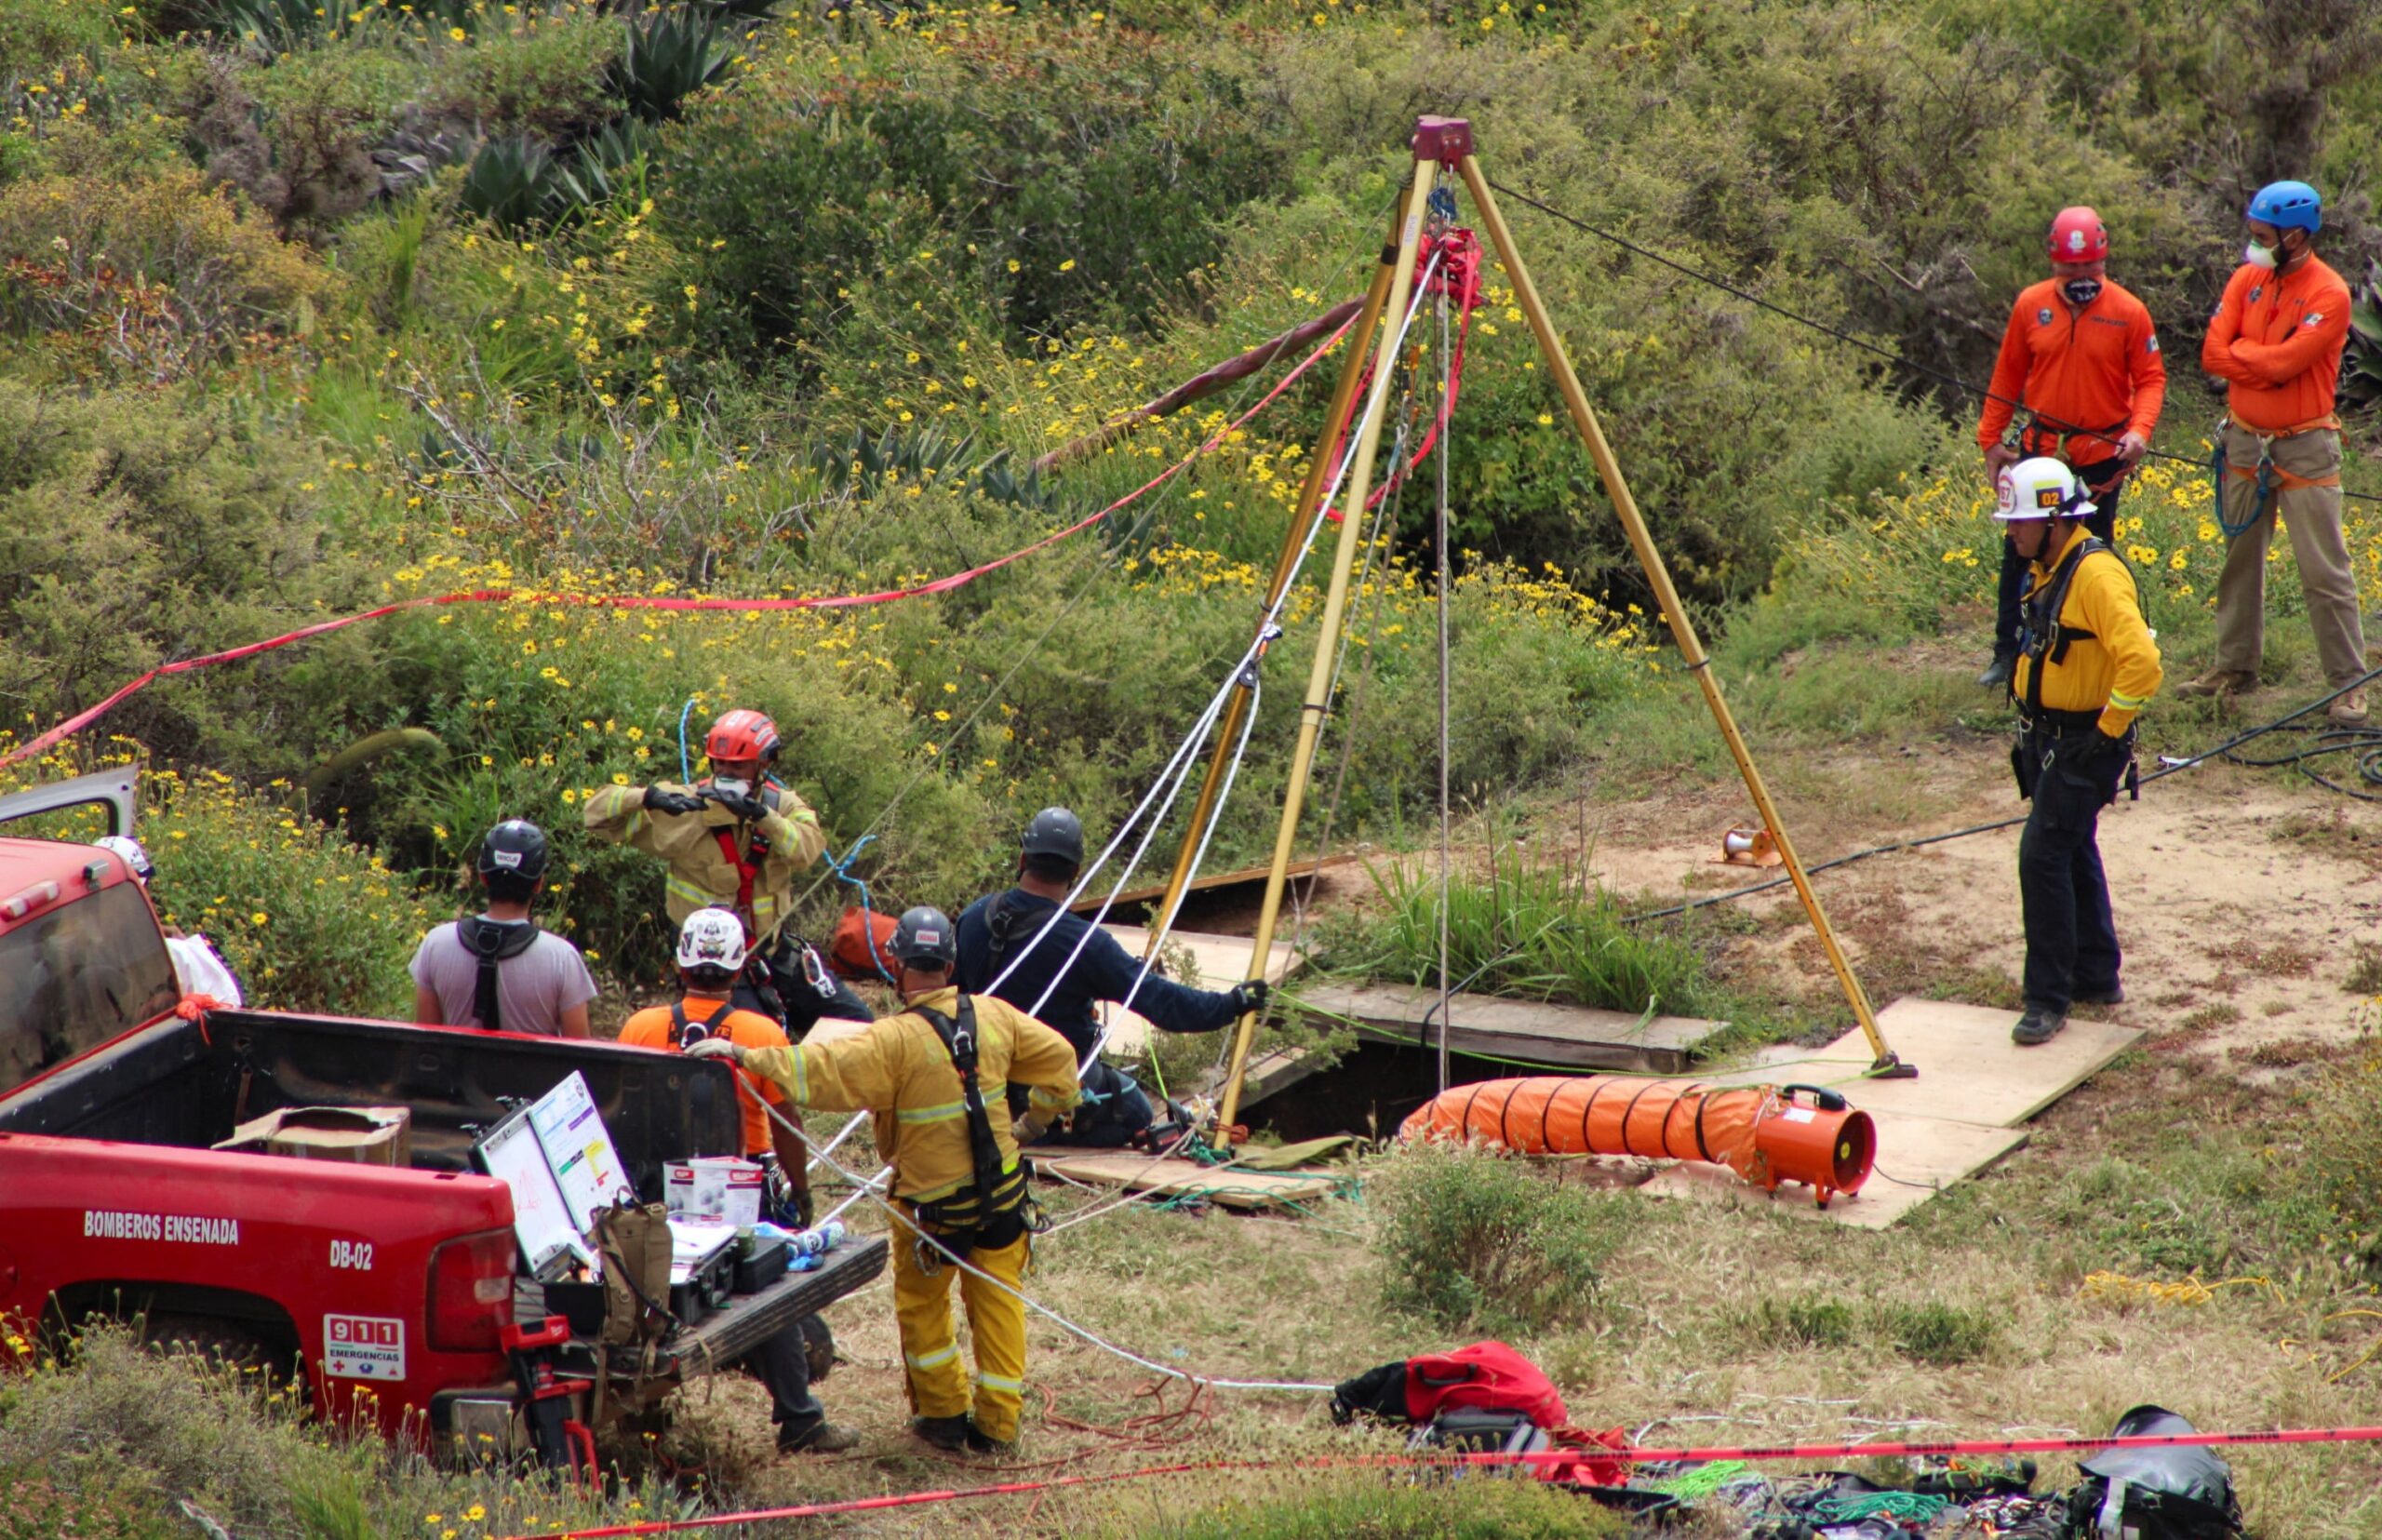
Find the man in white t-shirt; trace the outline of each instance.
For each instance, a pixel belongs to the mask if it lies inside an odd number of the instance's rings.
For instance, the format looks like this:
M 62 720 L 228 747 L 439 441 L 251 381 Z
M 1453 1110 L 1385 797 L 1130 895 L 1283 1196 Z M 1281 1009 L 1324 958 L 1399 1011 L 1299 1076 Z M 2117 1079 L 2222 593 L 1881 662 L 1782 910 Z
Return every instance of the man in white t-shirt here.
M 189 934 L 168 926 L 163 931 L 180 990 L 184 997 L 206 996 L 227 1007 L 241 1008 L 246 1002 L 236 975 L 203 934 Z M 121 859 L 145 889 L 154 877 L 154 864 L 140 841 L 128 836 L 107 835 L 92 843 Z
M 507 820 L 485 836 L 475 865 L 488 898 L 483 914 L 440 926 L 427 933 L 409 967 L 416 988 L 414 1021 L 422 1024 L 468 1025 L 526 1034 L 589 1038 L 588 1005 L 598 990 L 577 946 L 539 928 L 530 914 L 547 864 L 548 844 L 542 828 L 524 820 Z

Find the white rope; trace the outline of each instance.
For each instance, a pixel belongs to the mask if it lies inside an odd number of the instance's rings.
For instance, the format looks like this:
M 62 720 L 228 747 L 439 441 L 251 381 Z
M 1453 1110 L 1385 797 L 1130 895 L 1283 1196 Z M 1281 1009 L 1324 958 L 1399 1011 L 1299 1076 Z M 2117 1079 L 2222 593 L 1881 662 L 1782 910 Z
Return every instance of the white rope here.
M 907 1229 L 964 1271 L 992 1285 L 1074 1336 L 1121 1359 L 1167 1377 L 1218 1388 L 1308 1394 L 1332 1394 L 1337 1386 L 1324 1383 L 1224 1379 L 1195 1374 L 1154 1360 L 1115 1344 L 1050 1309 L 1006 1281 L 980 1268 L 943 1244 L 941 1239 L 918 1227 L 855 1173 L 812 1148 L 814 1156 L 860 1186 L 860 1191 L 835 1212 L 838 1214 L 863 1193 L 903 1229 Z M 778 1107 L 764 1102 L 765 1110 L 797 1139 L 810 1145 L 808 1134 Z M 899 1232 L 889 1238 L 889 1244 L 899 1242 Z
M 1351 468 L 1363 425 L 1361 419 L 1350 437 L 1341 461 L 1318 504 L 1304 537 L 1299 553 L 1285 582 L 1262 618 L 1256 637 L 1237 663 L 1187 736 L 1181 742 L 1158 780 L 1093 862 L 1085 869 L 1071 891 L 982 993 L 996 994 L 999 986 L 1052 930 L 1060 916 L 1069 913 L 1139 821 L 1153 800 L 1165 791 L 1170 809 L 1187 773 L 1195 746 L 1204 743 L 1216 717 L 1221 715 L 1232 689 L 1244 671 L 1249 670 L 1269 646 L 1278 623 L 1278 618 L 1292 591 L 1297 572 L 1302 569 L 1326 520 L 1329 510 Z M 823 1146 L 810 1145 L 814 1150 L 810 1164 L 817 1165 L 845 1143 L 865 1118 L 864 1113 L 850 1119 Z M 1394 340 L 1382 356 L 1394 357 L 1420 310 L 1424 296 L 1423 288 L 1419 286 Z M 1098 914 L 1104 917 L 1124 888 L 1150 840 L 1147 833 L 1131 862 L 1115 881 Z M 1385 407 L 1388 394 L 1384 390 L 1376 390 L 1364 416 L 1368 418 Z M 830 1218 L 839 1215 L 862 1196 L 858 1192 L 831 1212 Z M 890 1172 L 890 1165 L 881 1169 L 874 1182 L 879 1185 Z M 1435 252 L 1425 276 L 1425 284 L 1439 259 Z M 1036 1011 L 1048 1000 L 1048 989 L 1043 999 L 1037 1002 Z M 1078 939 L 1077 956 L 1089 933 Z M 1217 815 L 1220 819 L 1223 797 L 1218 797 Z M 1253 724 L 1255 714 L 1253 710 L 1248 714 L 1248 720 Z M 871 1184 L 863 1184 L 863 1192 L 870 1190 Z M 1201 851 L 1206 850 L 1206 840 L 1203 837 Z M 1146 977 L 1147 958 L 1143 972 Z M 1136 978 L 1136 992 L 1141 981 Z M 1058 976 L 1065 974 L 1063 967 Z M 1159 941 L 1165 933 L 1161 928 Z M 1155 957 L 1155 945 L 1150 954 Z

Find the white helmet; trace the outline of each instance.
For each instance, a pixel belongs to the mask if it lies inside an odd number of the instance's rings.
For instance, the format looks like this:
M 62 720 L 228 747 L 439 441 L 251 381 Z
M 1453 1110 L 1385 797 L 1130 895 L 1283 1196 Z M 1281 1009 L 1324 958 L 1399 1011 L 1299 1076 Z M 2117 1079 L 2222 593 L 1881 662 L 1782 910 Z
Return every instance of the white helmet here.
M 2072 470 L 2063 462 L 2052 457 L 2037 457 L 2019 462 L 2004 473 L 1999 483 L 1996 520 L 2006 522 L 2060 517 L 2085 518 L 2096 511 Z
M 123 860 L 134 877 L 146 884 L 153 873 L 153 864 L 145 850 L 138 840 L 128 836 L 109 835 L 91 841 L 97 848 L 107 850 Z
M 734 974 L 743 967 L 747 952 L 743 924 L 730 910 L 708 906 L 691 913 L 682 924 L 676 953 L 676 962 L 681 971 L 712 966 Z

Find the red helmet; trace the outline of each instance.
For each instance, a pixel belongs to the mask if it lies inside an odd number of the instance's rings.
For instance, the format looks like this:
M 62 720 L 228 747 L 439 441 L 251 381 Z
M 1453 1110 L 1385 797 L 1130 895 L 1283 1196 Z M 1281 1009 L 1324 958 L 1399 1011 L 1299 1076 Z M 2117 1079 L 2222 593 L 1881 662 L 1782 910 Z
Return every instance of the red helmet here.
M 2107 259 L 2110 244 L 2108 230 L 2095 210 L 2088 206 L 2076 206 L 2062 210 L 2052 222 L 2047 240 L 2048 255 L 2052 261 L 2062 262 L 2086 262 Z
M 780 734 L 772 719 L 758 710 L 740 708 L 725 713 L 713 725 L 704 742 L 705 753 L 714 763 L 752 761 L 773 762 L 781 745 Z

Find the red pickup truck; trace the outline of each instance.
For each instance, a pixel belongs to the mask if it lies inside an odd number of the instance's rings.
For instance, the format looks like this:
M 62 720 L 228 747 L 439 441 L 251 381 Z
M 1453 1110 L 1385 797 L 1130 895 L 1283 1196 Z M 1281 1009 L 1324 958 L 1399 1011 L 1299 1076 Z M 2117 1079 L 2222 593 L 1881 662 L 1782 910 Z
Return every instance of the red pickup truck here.
M 726 1067 L 609 1043 L 223 1008 L 183 1021 L 168 952 L 144 891 L 115 857 L 79 841 L 0 837 L 0 1314 L 18 1329 L 55 1329 L 98 1314 L 144 1319 L 153 1337 L 179 1336 L 254 1359 L 301 1363 L 315 1407 L 325 1415 L 365 1414 L 442 1454 L 529 1446 L 502 1328 L 545 1318 L 542 1289 L 521 1274 L 509 1187 L 470 1167 L 473 1138 L 576 1070 L 584 1077 L 639 1194 L 658 1198 L 664 1161 L 742 1148 L 732 1080 Z M 676 1387 L 872 1279 L 885 1265 L 883 1240 L 849 1241 L 817 1271 L 794 1274 L 666 1338 L 656 1363 L 620 1362 L 606 1411 L 624 1417 L 650 1412 Z M 393 1106 L 411 1108 L 410 1170 L 214 1151 L 240 1122 L 285 1106 Z M 135 801 L 128 771 L 0 797 L 0 822 L 97 803 L 115 832 L 129 832 Z M 562 1373 L 593 1374 L 598 1346 L 577 1338 L 559 1350 Z

